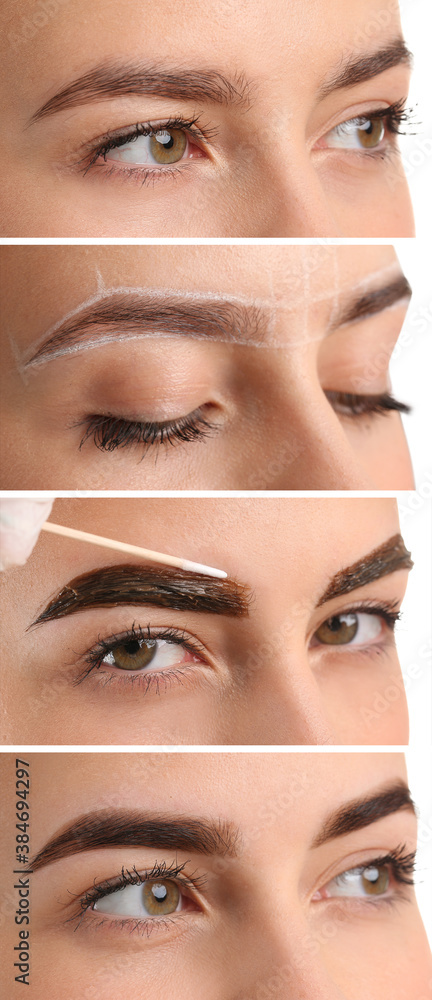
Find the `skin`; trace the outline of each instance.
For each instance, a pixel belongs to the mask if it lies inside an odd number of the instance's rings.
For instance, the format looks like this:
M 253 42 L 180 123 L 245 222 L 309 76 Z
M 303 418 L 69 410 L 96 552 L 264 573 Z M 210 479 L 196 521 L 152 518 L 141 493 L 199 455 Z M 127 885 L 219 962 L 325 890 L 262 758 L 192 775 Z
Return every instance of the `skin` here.
M 31 779 L 31 849 L 36 851 L 79 816 L 96 810 L 133 809 L 164 816 L 189 816 L 233 824 L 238 833 L 236 857 L 218 857 L 139 846 L 98 848 L 54 861 L 31 877 L 31 977 L 25 993 L 33 1000 L 62 1000 L 66 987 L 69 1000 L 127 1000 L 149 993 L 158 1000 L 174 993 L 181 1000 L 261 1000 L 262 996 L 285 1000 L 420 1000 L 429 999 L 432 973 L 429 948 L 412 887 L 392 884 L 389 899 L 339 898 L 313 899 L 335 876 L 399 848 L 416 849 L 416 820 L 412 811 L 403 809 L 317 847 L 311 844 L 332 811 L 407 777 L 402 754 L 145 755 L 27 754 Z M 123 867 L 145 873 L 156 864 L 186 863 L 185 874 L 205 879 L 194 895 L 195 909 L 173 916 L 167 926 L 145 930 L 141 923 L 120 927 L 121 917 L 88 911 L 78 930 L 77 899 L 99 882 L 117 877 Z M 2 864 L 9 877 L 1 882 L 6 903 L 11 893 L 10 867 L 14 864 L 15 817 L 10 807 L 2 831 Z M 12 802 L 15 756 L 5 755 L 1 764 L 8 802 Z M 19 935 L 11 915 L 4 928 L 5 956 L 11 956 Z M 21 997 L 22 985 L 11 983 L 10 958 L 1 965 L 8 997 Z
M 388 364 L 405 316 L 407 298 L 373 315 L 363 316 L 332 331 L 332 320 L 345 301 L 384 284 L 400 271 L 392 246 L 174 247 L 6 247 L 0 255 L 3 296 L 1 330 L 1 488 L 6 489 L 319 489 L 409 489 L 415 486 L 400 413 L 366 414 L 355 417 L 336 412 L 324 394 L 325 390 L 369 396 L 391 391 Z M 153 289 L 163 304 L 165 294 L 209 296 L 264 306 L 265 320 L 259 343 L 226 343 L 173 331 L 170 337 L 136 335 L 101 344 L 102 329 L 93 330 L 95 346 L 53 358 L 42 365 L 24 366 L 52 328 L 102 289 Z M 79 449 L 92 415 L 158 423 L 186 417 L 199 408 L 216 429 L 201 440 L 152 445 L 147 454 L 139 443 L 112 452 L 98 450 L 91 436 Z M 129 328 L 124 323 L 113 330 L 126 336 Z
M 130 563 L 130 557 L 43 532 L 27 564 L 2 573 L 2 627 L 1 662 L 3 701 L 2 740 L 9 745 L 20 739 L 33 744 L 315 744 L 405 744 L 409 741 L 406 697 L 392 632 L 384 627 L 354 646 L 316 645 L 315 633 L 330 617 L 362 607 L 400 606 L 407 582 L 407 569 L 400 569 L 319 605 L 332 577 L 399 533 L 396 502 L 388 499 L 91 499 L 56 500 L 51 517 L 53 522 L 192 559 L 225 570 L 231 578 L 250 589 L 249 615 L 236 618 L 201 611 L 121 604 L 116 607 L 90 608 L 28 628 L 58 592 L 77 576 L 100 567 Z M 86 654 L 102 640 L 122 639 L 134 627 L 154 636 L 167 628 L 184 629 L 183 641 L 199 642 L 198 659 L 192 662 L 179 646 L 178 666 L 148 682 L 151 664 L 142 671 L 121 670 L 106 663 L 85 676 Z
M 55 1 L 55 15 L 45 16 L 28 0 L 10 0 L 2 5 L 0 32 L 2 38 L 0 94 L 3 111 L 0 131 L 4 163 L 0 207 L 2 235 L 45 237 L 239 236 L 246 237 L 414 236 L 413 219 L 407 185 L 393 136 L 375 152 L 328 148 L 328 132 L 342 123 L 407 98 L 410 72 L 408 65 L 391 68 L 368 80 L 318 98 L 324 82 L 335 75 L 345 58 L 367 58 L 401 34 L 398 6 L 393 0 L 357 0 L 346 5 L 338 0 L 250 0 L 246 3 L 208 0 L 204 28 L 202 5 L 196 0 L 157 3 L 108 0 L 90 5 L 84 0 Z M 27 124 L 39 108 L 71 82 L 105 61 L 155 64 L 160 67 L 216 71 L 235 79 L 241 75 L 252 82 L 248 105 L 214 105 L 203 101 L 139 95 L 112 96 Z M 83 147 L 105 135 L 146 121 L 160 125 L 180 116 L 182 120 L 198 116 L 204 132 L 210 130 L 208 141 L 197 145 L 173 174 L 143 179 L 142 167 L 127 173 L 124 164 L 100 162 L 84 174 Z

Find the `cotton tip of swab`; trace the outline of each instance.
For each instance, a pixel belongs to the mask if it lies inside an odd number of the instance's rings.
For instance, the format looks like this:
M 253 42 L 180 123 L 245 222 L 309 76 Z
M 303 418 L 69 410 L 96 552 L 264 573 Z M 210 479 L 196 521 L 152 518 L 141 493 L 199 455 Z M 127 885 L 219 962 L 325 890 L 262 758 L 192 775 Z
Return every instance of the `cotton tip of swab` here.
M 203 564 L 197 563 L 187 560 L 183 560 L 181 568 L 187 571 L 198 573 L 223 579 L 227 578 L 227 574 L 225 571 L 207 566 Z

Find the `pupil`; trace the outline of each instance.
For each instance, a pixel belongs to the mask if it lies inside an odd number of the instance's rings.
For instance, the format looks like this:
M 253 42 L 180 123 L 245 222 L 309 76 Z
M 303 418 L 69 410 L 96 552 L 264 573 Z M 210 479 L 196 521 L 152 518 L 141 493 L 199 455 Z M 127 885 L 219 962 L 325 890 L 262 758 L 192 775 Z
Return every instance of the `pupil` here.
M 166 132 L 160 132 L 155 135 L 156 140 L 163 145 L 165 149 L 171 149 L 174 144 L 174 140 L 170 133 Z
M 152 893 L 157 901 L 161 902 L 165 901 L 168 893 L 166 887 L 162 885 L 154 885 L 152 888 Z
M 140 644 L 138 640 L 132 640 L 126 643 L 125 643 L 123 648 L 125 649 L 128 655 L 135 655 L 140 649 Z
M 328 625 L 331 632 L 335 632 L 339 631 L 342 626 L 342 623 L 339 617 L 334 617 L 330 619 L 329 620 Z

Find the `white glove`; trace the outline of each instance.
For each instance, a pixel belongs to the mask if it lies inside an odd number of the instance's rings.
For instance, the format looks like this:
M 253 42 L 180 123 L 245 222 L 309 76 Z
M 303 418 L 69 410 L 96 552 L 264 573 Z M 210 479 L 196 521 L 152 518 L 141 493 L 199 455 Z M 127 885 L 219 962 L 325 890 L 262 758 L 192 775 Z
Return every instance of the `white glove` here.
M 2 499 L 0 503 L 0 570 L 4 570 L 14 565 L 24 565 L 31 553 L 37 541 L 42 526 L 49 516 L 53 505 L 53 500 L 7 499 Z

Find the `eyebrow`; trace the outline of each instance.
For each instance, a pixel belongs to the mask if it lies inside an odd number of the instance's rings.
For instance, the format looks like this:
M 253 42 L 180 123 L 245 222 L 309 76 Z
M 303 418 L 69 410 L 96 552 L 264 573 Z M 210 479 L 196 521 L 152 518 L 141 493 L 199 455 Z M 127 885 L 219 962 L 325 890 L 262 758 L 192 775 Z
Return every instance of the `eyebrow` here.
M 344 305 L 332 325 L 330 332 L 336 329 L 379 313 L 405 299 L 410 299 L 412 295 L 412 289 L 404 274 L 400 273 L 397 277 L 383 286 L 365 291 Z
M 207 613 L 235 617 L 246 617 L 249 612 L 250 591 L 248 587 L 229 579 L 215 579 L 177 569 L 160 568 L 135 565 L 122 564 L 101 568 L 81 575 L 70 582 L 53 598 L 29 628 L 89 609 L 127 605 L 145 605 L 170 608 L 174 610 Z
M 123 65 L 111 61 L 100 64 L 67 85 L 46 101 L 31 117 L 29 126 L 59 112 L 90 103 L 128 96 L 149 96 L 172 99 L 213 103 L 221 105 L 231 104 L 249 107 L 251 86 L 242 72 L 230 79 L 220 72 L 212 70 L 161 69 L 151 65 Z M 349 59 L 320 89 L 321 99 L 336 90 L 356 85 L 400 64 L 412 65 L 412 56 L 401 37 L 371 54 Z
M 216 298 L 205 302 L 192 302 L 182 298 L 174 299 L 168 295 L 161 301 L 160 297 L 150 295 L 115 293 L 87 307 L 65 320 L 25 363 L 25 367 L 37 365 L 54 356 L 62 356 L 80 348 L 82 342 L 93 336 L 103 342 L 107 332 L 112 334 L 113 341 L 120 337 L 119 326 L 130 335 L 149 333 L 171 335 L 182 334 L 191 337 L 230 342 L 247 341 L 257 336 L 265 323 L 263 311 L 255 305 L 249 306 Z
M 179 100 L 213 103 L 219 105 L 233 104 L 248 108 L 250 101 L 250 85 L 243 74 L 237 74 L 231 79 L 218 71 L 185 69 L 161 69 L 151 64 L 127 65 L 107 61 L 95 67 L 68 84 L 41 106 L 33 115 L 28 124 L 31 125 L 59 112 L 91 103 L 129 96 L 147 96 Z
M 190 852 L 225 857 L 235 857 L 237 853 L 238 831 L 232 824 L 220 820 L 216 822 L 196 818 L 163 816 L 147 816 L 137 812 L 120 811 L 111 812 L 103 811 L 82 816 L 56 835 L 36 854 L 31 863 L 32 872 L 60 859 L 79 853 L 106 848 L 127 847 L 148 847 L 162 850 Z
M 335 598 L 341 596 L 366 585 L 385 576 L 402 569 L 410 570 L 413 566 L 411 554 L 406 548 L 402 536 L 397 534 L 354 563 L 338 572 L 330 581 L 324 593 L 318 603 L 318 607 Z
M 392 68 L 402 65 L 412 66 L 413 58 L 402 37 L 398 37 L 388 44 L 383 46 L 374 53 L 348 58 L 337 71 L 334 75 L 327 80 L 320 89 L 319 95 L 321 99 L 338 90 L 352 87 L 369 80 Z
M 253 303 L 248 305 L 223 299 L 208 299 L 204 302 L 192 302 L 180 297 L 174 299 L 168 295 L 162 301 L 159 296 L 124 292 L 110 295 L 81 309 L 59 324 L 23 365 L 24 369 L 37 366 L 87 347 L 118 341 L 127 336 L 152 335 L 184 336 L 221 342 L 262 344 L 266 342 L 270 308 L 270 302 L 265 308 Z M 412 294 L 410 285 L 404 275 L 400 274 L 397 278 L 381 287 L 357 295 L 343 306 L 330 328 L 330 333 L 342 326 L 378 313 Z
M 415 807 L 409 790 L 406 784 L 402 782 L 396 782 L 373 794 L 356 799 L 343 806 L 328 818 L 313 843 L 314 848 L 319 847 L 332 840 L 362 829 L 390 815 L 403 810 L 407 810 L 415 814 Z

